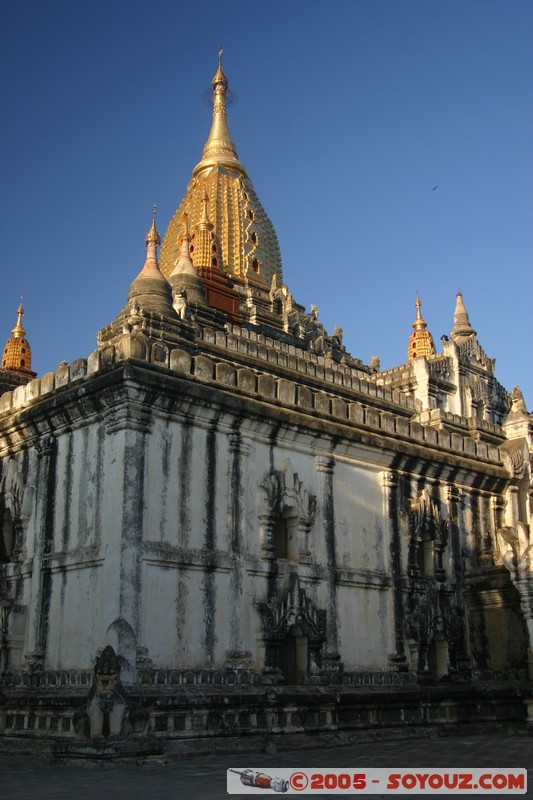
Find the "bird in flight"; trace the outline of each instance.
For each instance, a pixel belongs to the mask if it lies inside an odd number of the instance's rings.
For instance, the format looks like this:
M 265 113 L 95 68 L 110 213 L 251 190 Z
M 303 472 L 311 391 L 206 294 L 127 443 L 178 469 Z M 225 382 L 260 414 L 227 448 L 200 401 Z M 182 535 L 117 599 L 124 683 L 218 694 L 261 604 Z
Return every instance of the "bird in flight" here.
M 435 185 L 432 190 L 433 191 L 435 191 L 438 187 L 438 185 Z

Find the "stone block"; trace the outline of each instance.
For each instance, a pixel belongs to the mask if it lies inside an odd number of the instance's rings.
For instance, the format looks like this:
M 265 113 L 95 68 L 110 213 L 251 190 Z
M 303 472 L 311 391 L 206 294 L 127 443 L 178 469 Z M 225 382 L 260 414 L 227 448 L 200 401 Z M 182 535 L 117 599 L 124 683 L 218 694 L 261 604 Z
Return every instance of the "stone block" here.
M 438 444 L 444 447 L 449 448 L 451 447 L 450 436 L 449 432 L 438 430 Z
M 19 407 L 24 404 L 26 397 L 26 385 L 20 385 L 15 388 L 12 393 L 12 407 L 15 408 Z
M 160 343 L 155 343 L 152 348 L 151 355 L 151 362 L 164 366 L 168 366 L 169 360 L 169 352 L 168 348 L 164 345 Z
M 409 427 L 409 421 L 402 417 L 396 417 L 395 421 L 395 425 L 396 433 L 405 436 L 409 436 L 410 432 Z
M 232 334 L 228 334 L 227 337 L 227 348 L 230 350 L 237 351 L 238 349 L 238 339 Z
M 27 384 L 26 389 L 26 399 L 31 400 L 36 398 L 40 396 L 41 392 L 41 383 L 40 379 L 34 379 Z
M 424 427 L 424 437 L 425 441 L 431 444 L 437 444 L 438 438 L 436 429 L 429 427 Z
M 243 390 L 251 393 L 256 391 L 256 377 L 254 373 L 249 370 L 245 369 L 238 369 L 237 372 L 237 385 Z
M 349 418 L 352 422 L 359 423 L 364 423 L 364 409 L 362 405 L 358 403 L 349 403 Z
M 214 372 L 214 365 L 210 358 L 203 356 L 196 356 L 194 359 L 194 375 L 201 380 L 206 380 L 210 381 L 213 380 Z
M 423 428 L 419 423 L 415 422 L 410 422 L 410 433 L 411 437 L 415 439 L 422 440 L 423 438 Z
M 63 386 L 69 383 L 70 377 L 70 369 L 68 365 L 62 365 L 57 368 L 55 375 L 55 384 L 56 388 Z
M 395 416 L 391 413 L 385 411 L 381 413 L 381 426 L 383 430 L 391 432 L 395 432 Z
M 0 414 L 8 411 L 12 408 L 13 393 L 12 391 L 7 391 L 0 396 Z
M 44 374 L 41 378 L 41 395 L 45 394 L 52 391 L 55 387 L 55 373 L 49 372 Z
M 341 419 L 347 419 L 348 414 L 348 410 L 347 403 L 343 399 L 339 398 L 333 398 L 331 404 L 331 411 L 332 415 Z
M 216 345 L 222 347 L 226 348 L 226 338 L 227 340 L 226 334 L 222 331 L 217 331 L 215 335 L 215 339 Z
M 228 364 L 222 362 L 217 364 L 215 369 L 216 379 L 217 383 L 230 386 L 236 386 L 236 372 L 235 368 Z
M 298 405 L 304 408 L 313 409 L 313 394 L 311 390 L 307 387 L 303 386 L 298 386 L 298 399 L 297 401 Z
M 486 443 L 482 442 L 478 442 L 476 448 L 476 453 L 479 457 L 484 458 L 488 458 L 488 447 Z
M 488 445 L 487 451 L 487 455 L 490 460 L 495 461 L 499 461 L 500 459 L 500 453 L 499 448 L 496 447 L 491 445 Z
M 190 354 L 186 351 L 181 349 L 173 349 L 170 353 L 170 369 L 179 372 L 189 375 L 191 372 L 192 359 Z
M 463 441 L 463 449 L 466 454 L 471 455 L 475 455 L 476 451 L 476 442 L 468 437 L 465 437 Z
M 203 340 L 208 343 L 215 344 L 216 342 L 215 330 L 209 327 L 207 327 L 203 329 Z
M 277 383 L 277 396 L 281 403 L 288 405 L 295 405 L 296 386 L 293 382 L 281 378 Z
M 112 345 L 102 348 L 100 357 L 102 366 L 113 364 L 115 360 L 115 347 Z M 137 357 L 136 355 L 131 357 Z
M 463 447 L 463 437 L 456 433 L 452 433 L 450 437 L 450 442 L 451 448 L 458 451 L 462 451 Z
M 83 358 L 79 358 L 72 362 L 70 369 L 70 377 L 71 381 L 79 380 L 86 376 L 87 372 L 87 360 Z
M 260 375 L 258 378 L 258 393 L 263 397 L 268 399 L 275 397 L 276 389 L 276 381 L 272 376 L 268 375 Z
M 96 373 L 100 368 L 100 350 L 95 350 L 88 356 L 87 361 L 87 374 L 90 375 Z
M 314 396 L 314 407 L 319 414 L 323 414 L 330 415 L 330 400 L 329 396 L 324 393 L 320 392 L 316 392 Z
M 380 428 L 380 417 L 379 412 L 375 409 L 367 407 L 365 410 L 365 424 L 371 427 L 376 428 Z

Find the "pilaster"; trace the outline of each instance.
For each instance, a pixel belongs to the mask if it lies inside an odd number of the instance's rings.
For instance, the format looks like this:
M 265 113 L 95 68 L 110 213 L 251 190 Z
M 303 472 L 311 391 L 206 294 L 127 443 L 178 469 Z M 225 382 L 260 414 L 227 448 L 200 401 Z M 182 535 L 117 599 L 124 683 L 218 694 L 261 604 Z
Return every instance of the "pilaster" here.
M 399 476 L 392 472 L 383 472 L 382 477 L 382 484 L 384 489 L 389 525 L 390 558 L 392 582 L 393 600 L 394 652 L 389 657 L 390 661 L 398 671 L 404 671 L 408 669 L 404 637 L 404 610 L 402 582 L 401 546 L 400 527 Z
M 30 595 L 34 600 L 29 609 L 28 650 L 25 656 L 26 666 L 31 670 L 44 669 L 48 642 L 49 616 L 52 586 L 52 576 L 48 558 L 52 551 L 53 545 L 55 518 L 57 441 L 54 436 L 48 435 L 36 443 L 38 463 L 36 486 L 36 540 L 34 550 L 33 569 Z
M 230 522 L 229 537 L 229 552 L 231 563 L 230 590 L 229 594 L 230 614 L 229 648 L 226 652 L 226 666 L 238 668 L 250 666 L 251 653 L 247 646 L 247 596 L 245 559 L 243 531 L 244 527 L 244 506 L 245 500 L 244 471 L 244 460 L 251 450 L 243 441 L 239 431 L 234 429 L 229 438 L 229 483 L 228 518 Z
M 337 673 L 342 671 L 343 667 L 338 650 L 336 575 L 335 527 L 334 508 L 333 479 L 335 460 L 332 456 L 319 456 L 314 459 L 318 477 L 317 530 L 323 532 L 326 550 L 326 592 L 327 596 L 326 611 L 326 636 L 325 651 L 322 661 L 324 671 Z

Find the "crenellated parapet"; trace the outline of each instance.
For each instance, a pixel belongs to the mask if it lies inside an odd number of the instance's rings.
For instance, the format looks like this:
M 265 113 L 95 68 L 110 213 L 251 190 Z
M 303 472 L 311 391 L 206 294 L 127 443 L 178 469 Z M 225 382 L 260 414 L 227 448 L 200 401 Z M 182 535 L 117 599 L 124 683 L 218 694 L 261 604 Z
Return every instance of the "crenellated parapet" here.
M 205 328 L 202 332 L 202 347 L 187 349 L 140 337 L 133 333 L 123 335 L 119 344 L 106 346 L 93 352 L 88 358 L 75 360 L 71 365 L 62 364 L 54 373 L 48 373 L 0 397 L 0 439 L 4 453 L 24 444 L 29 434 L 19 422 L 21 412 L 35 408 L 40 401 L 52 396 L 56 405 L 62 393 L 77 389 L 78 415 L 81 425 L 86 411 L 93 414 L 92 395 L 80 387 L 89 381 L 127 363 L 148 365 L 166 375 L 205 385 L 225 394 L 253 399 L 256 403 L 268 403 L 321 420 L 342 425 L 348 437 L 350 430 L 373 431 L 391 442 L 408 442 L 419 447 L 442 452 L 450 451 L 469 459 L 501 466 L 501 457 L 498 446 L 472 438 L 467 430 L 452 430 L 436 427 L 434 417 L 414 419 L 412 400 L 399 392 L 386 389 L 360 377 L 349 368 L 328 363 L 323 357 L 298 351 L 294 346 L 260 335 L 253 336 L 236 326 L 228 333 Z M 75 418 L 67 421 L 69 425 L 77 424 Z

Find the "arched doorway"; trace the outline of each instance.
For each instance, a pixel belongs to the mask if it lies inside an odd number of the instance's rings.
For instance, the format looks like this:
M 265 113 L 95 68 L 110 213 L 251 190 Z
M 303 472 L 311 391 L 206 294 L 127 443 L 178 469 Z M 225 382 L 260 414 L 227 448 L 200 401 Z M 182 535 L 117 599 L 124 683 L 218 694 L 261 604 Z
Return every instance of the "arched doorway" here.
M 287 685 L 295 685 L 304 683 L 307 677 L 308 667 L 308 647 L 307 638 L 302 632 L 301 628 L 294 624 L 288 631 L 286 636 L 281 644 L 280 651 L 280 667 L 284 680 Z
M 441 635 L 436 635 L 431 642 L 428 648 L 427 657 L 427 665 L 429 673 L 437 680 L 439 680 L 448 673 L 448 643 L 445 637 Z

